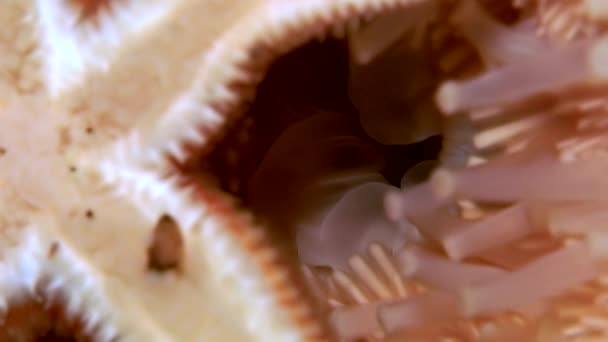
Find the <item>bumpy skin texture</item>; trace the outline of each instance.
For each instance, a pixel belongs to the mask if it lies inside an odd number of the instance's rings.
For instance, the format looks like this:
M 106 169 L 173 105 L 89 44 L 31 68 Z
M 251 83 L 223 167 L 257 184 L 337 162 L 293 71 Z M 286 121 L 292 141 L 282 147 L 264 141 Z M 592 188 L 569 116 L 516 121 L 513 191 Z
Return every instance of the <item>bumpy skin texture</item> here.
M 233 207 L 229 199 L 203 180 L 184 179 L 172 169 L 173 161 L 185 161 L 193 151 L 207 152 L 222 135 L 226 121 L 243 113 L 243 108 L 269 64 L 281 54 L 336 25 L 339 31 L 346 20 L 408 4 L 413 0 L 299 0 L 295 1 L 185 0 L 108 0 L 104 1 L 52 0 L 0 0 L 0 248 L 0 300 L 6 313 L 23 297 L 55 298 L 58 293 L 70 316 L 82 320 L 90 334 L 101 340 L 142 341 L 278 341 L 319 340 L 327 337 L 320 321 L 277 252 L 264 238 L 263 229 Z M 179 272 L 156 272 L 148 270 L 148 251 L 158 219 L 167 214 L 178 224 L 184 243 Z

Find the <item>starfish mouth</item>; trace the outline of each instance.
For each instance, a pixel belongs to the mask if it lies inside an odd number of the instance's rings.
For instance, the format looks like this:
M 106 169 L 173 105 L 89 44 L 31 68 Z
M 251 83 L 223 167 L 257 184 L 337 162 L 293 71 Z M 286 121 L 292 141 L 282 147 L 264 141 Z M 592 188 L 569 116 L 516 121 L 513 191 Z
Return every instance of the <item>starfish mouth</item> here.
M 326 136 L 317 136 L 321 139 L 336 137 L 338 147 L 326 162 L 336 165 L 340 173 L 367 167 L 366 163 L 378 164 L 380 173 L 392 184 L 398 186 L 405 171 L 419 162 L 438 158 L 441 149 L 442 139 L 440 132 L 426 136 L 411 144 L 405 145 L 384 145 L 376 142 L 367 135 L 357 118 L 357 110 L 350 102 L 345 85 L 348 79 L 348 52 L 344 41 L 330 37 L 321 41 L 311 42 L 283 56 L 273 64 L 257 89 L 256 98 L 243 118 L 228 132 L 211 153 L 198 160 L 186 165 L 182 170 L 188 174 L 195 174 L 203 170 L 203 174 L 211 176 L 218 187 L 239 199 L 244 206 L 252 210 L 258 219 L 276 228 L 271 231 L 278 239 L 291 241 L 289 229 L 277 229 L 285 224 L 278 221 L 276 203 L 272 203 L 270 191 L 284 192 L 276 188 L 276 184 L 287 176 L 275 173 L 280 171 L 273 164 L 266 168 L 276 177 L 272 191 L 266 180 L 269 175 L 261 172 L 263 163 L 273 163 L 267 156 L 279 137 L 293 138 L 283 135 L 286 130 L 302 124 L 298 137 L 302 142 L 301 146 L 290 146 L 296 149 L 303 148 L 303 153 L 320 152 L 305 141 L 313 137 L 315 128 L 333 126 Z M 283 159 L 287 155 L 277 149 L 277 162 L 286 166 L 292 165 L 305 180 L 317 165 Z M 286 179 L 285 187 L 295 186 L 299 181 Z
M 322 41 L 310 41 L 271 61 L 260 83 L 233 86 L 243 108 L 254 87 L 257 95 L 242 116 L 232 115 L 217 141 L 175 166 L 187 178 L 204 178 L 239 200 L 242 209 L 253 213 L 274 239 L 276 248 L 299 269 L 318 307 L 318 316 L 325 318 L 339 339 L 367 339 L 489 341 L 607 338 L 608 314 L 603 306 L 607 292 L 602 270 L 607 249 L 604 222 L 606 207 L 605 155 L 606 141 L 606 74 L 601 62 L 608 56 L 601 22 L 574 10 L 584 2 L 568 3 L 482 1 L 428 1 L 384 9 L 369 18 L 352 18 L 320 36 Z M 556 23 L 571 21 L 565 28 Z
M 88 326 L 85 312 L 74 312 L 73 308 L 67 308 L 65 297 L 61 293 L 42 290 L 43 286 L 39 286 L 36 296 L 16 296 L 9 303 L 3 318 L 2 332 L 0 330 L 0 340 L 5 341 L 103 341 L 114 339 L 105 337 L 98 333 L 104 329 L 100 326 Z

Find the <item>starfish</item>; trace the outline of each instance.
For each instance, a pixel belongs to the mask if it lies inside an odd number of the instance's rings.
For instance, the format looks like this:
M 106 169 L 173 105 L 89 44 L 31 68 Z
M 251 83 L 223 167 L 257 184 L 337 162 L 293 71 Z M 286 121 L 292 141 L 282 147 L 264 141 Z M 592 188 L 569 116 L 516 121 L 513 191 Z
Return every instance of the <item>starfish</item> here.
M 325 330 L 291 270 L 274 247 L 268 243 L 261 227 L 234 206 L 230 199 L 203 179 L 189 179 L 175 171 L 175 163 L 189 159 L 192 150 L 201 153 L 221 137 L 231 116 L 239 115 L 249 90 L 253 90 L 269 61 L 332 24 L 387 6 L 396 6 L 397 1 L 338 1 L 330 5 L 323 1 L 280 2 L 276 1 L 114 1 L 110 0 L 30 1 L 10 0 L 0 2 L 1 33 L 0 102 L 2 156 L 0 161 L 2 254 L 0 293 L 4 315 L 0 341 L 29 341 L 45 334 L 64 334 L 70 330 L 84 339 L 148 341 L 247 340 L 280 341 L 322 339 Z
M 605 188 L 600 171 L 605 169 L 605 103 L 600 93 L 608 74 L 602 62 L 608 54 L 603 36 L 608 9 L 598 0 L 481 1 L 496 14 L 507 19 L 515 6 L 526 19 L 516 23 L 521 32 L 493 21 L 468 0 L 260 0 L 256 1 L 166 0 L 5 0 L 0 2 L 0 232 L 0 341 L 31 341 L 47 337 L 102 341 L 316 341 L 332 337 L 382 339 L 388 332 L 400 339 L 424 336 L 424 328 L 403 336 L 401 330 L 438 318 L 466 319 L 467 340 L 479 340 L 485 331 L 478 319 L 496 313 L 494 324 L 516 303 L 524 304 L 560 291 L 592 292 L 594 301 L 605 294 L 596 262 L 607 249 L 605 232 L 594 228 Z M 288 199 L 272 202 L 275 188 L 264 180 L 279 181 L 287 172 L 263 174 L 252 183 L 257 190 L 247 198 L 248 162 L 265 142 L 280 134 L 265 126 L 257 140 L 249 138 L 251 126 L 284 125 L 296 132 L 301 123 L 321 122 L 327 130 L 354 137 L 343 115 L 272 99 L 290 115 L 256 116 L 266 84 L 284 57 L 316 38 L 347 38 L 354 76 L 366 78 L 364 65 L 386 57 L 406 31 L 409 44 L 443 20 L 461 31 L 456 44 L 434 56 L 443 74 L 438 80 L 426 74 L 421 59 L 406 60 L 423 71 L 412 74 L 415 110 L 401 121 L 380 116 L 370 100 L 375 90 L 363 86 L 349 89 L 366 135 L 385 145 L 418 143 L 442 129 L 443 145 L 434 162 L 380 176 L 374 149 L 365 149 L 367 187 L 355 187 L 336 203 L 345 205 L 379 195 L 383 221 L 421 227 L 457 223 L 461 229 L 446 237 L 426 230 L 425 237 L 441 246 L 443 255 L 430 253 L 418 235 L 404 238 L 417 246 L 386 251 L 394 236 L 376 235 L 385 244 L 369 243 L 369 258 L 359 250 L 344 249 L 347 259 L 329 261 L 314 249 L 308 256 L 299 249 L 299 260 L 276 228 L 297 216 Z M 538 211 L 544 215 L 544 246 L 515 259 L 510 253 L 485 253 L 534 234 L 527 217 Z M 522 289 L 532 273 L 554 285 L 511 300 L 509 289 Z M 441 209 L 455 203 L 474 212 L 476 224 L 441 215 Z M 307 157 L 332 149 L 326 141 L 296 135 L 295 140 L 314 150 Z M 430 109 L 416 102 L 430 80 L 437 109 L 423 119 Z M 463 112 L 483 128 L 472 133 L 459 121 Z M 322 168 L 294 163 L 297 174 L 316 175 Z M 482 231 L 485 226 L 505 226 L 520 223 L 494 237 Z M 440 27 L 424 42 L 455 38 Z M 582 206 L 556 210 L 554 201 L 583 201 Z M 571 266 L 566 281 L 553 271 L 559 263 Z M 287 183 L 292 192 L 308 190 L 313 183 Z M 504 166 L 523 180 L 520 187 L 497 186 L 514 182 Z M 452 292 L 460 287 L 463 307 L 455 308 Z M 328 278 L 316 266 L 324 262 L 335 268 Z M 485 202 L 510 203 L 507 208 L 484 207 Z M 333 208 L 328 216 L 340 225 L 343 219 Z M 336 163 L 350 164 L 349 153 L 341 153 Z M 539 75 L 535 63 L 557 72 Z M 562 324 L 549 333 L 567 334 L 569 328 Z M 470 256 L 482 258 L 485 265 L 467 263 Z M 482 157 L 469 155 L 469 139 Z M 421 185 L 416 172 L 426 175 L 439 166 Z M 402 184 L 399 192 L 379 180 Z M 318 203 L 317 198 L 302 205 L 303 212 Z M 367 218 L 363 215 L 347 222 L 350 227 Z M 577 318 L 597 309 L 590 304 Z M 414 122 L 417 129 L 405 132 L 400 130 Z M 465 283 L 473 273 L 481 283 Z M 356 210 L 368 214 L 366 201 Z M 531 75 L 525 83 L 516 75 Z M 519 320 L 509 316 L 507 327 Z

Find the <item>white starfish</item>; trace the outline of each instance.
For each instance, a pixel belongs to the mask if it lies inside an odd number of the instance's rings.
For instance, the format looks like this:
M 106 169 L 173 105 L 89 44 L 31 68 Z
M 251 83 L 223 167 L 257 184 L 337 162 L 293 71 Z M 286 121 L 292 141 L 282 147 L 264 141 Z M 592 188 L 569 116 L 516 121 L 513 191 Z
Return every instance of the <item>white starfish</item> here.
M 0 0 L 0 147 L 0 229 L 1 235 L 0 290 L 5 316 L 3 337 L 15 342 L 25 335 L 25 340 L 45 331 L 34 323 L 36 302 L 62 306 L 66 322 L 79 319 L 85 328 L 82 333 L 102 340 L 141 341 L 218 341 L 241 340 L 284 341 L 319 339 L 325 335 L 321 324 L 275 249 L 265 241 L 263 231 L 212 186 L 184 179 L 172 169 L 170 159 L 183 161 L 190 155 L 187 144 L 201 151 L 220 135 L 228 116 L 239 115 L 246 92 L 233 90 L 236 84 L 252 90 L 272 59 L 293 47 L 356 16 L 407 3 L 412 0 L 269 1 L 139 0 L 112 1 Z M 148 251 L 158 220 L 165 214 L 173 218 L 185 243 L 179 271 L 155 272 L 148 269 Z
M 340 38 L 357 20 L 429 0 L 11 0 L 0 0 L 0 227 L 0 341 L 33 341 L 45 334 L 104 341 L 308 341 L 329 339 L 322 314 L 318 314 L 298 277 L 298 273 L 266 236 L 265 229 L 212 182 L 183 172 L 180 167 L 211 152 L 252 98 L 266 71 L 276 59 L 313 38 L 330 34 Z M 524 12 L 539 12 L 521 24 L 537 28 L 539 35 L 557 41 L 569 41 L 605 32 L 606 5 L 599 0 L 530 1 L 512 0 Z M 534 66 L 529 89 L 508 83 L 511 69 L 498 69 L 501 82 L 480 78 L 443 84 L 437 100 L 445 113 L 490 105 L 498 107 L 513 101 L 507 90 L 515 90 L 515 101 L 546 89 Z M 604 60 L 608 44 L 602 43 L 584 63 L 569 55 L 555 57 L 555 64 L 592 66 L 593 75 L 605 80 Z M 477 44 L 486 59 L 498 51 L 501 58 L 513 45 L 493 44 L 498 30 L 486 42 L 473 27 L 466 38 Z M 571 155 L 603 140 L 582 136 L 565 147 Z M 490 147 L 504 143 L 515 135 L 511 129 L 505 138 L 493 132 L 475 137 Z M 371 33 L 364 47 L 383 50 L 403 32 L 378 42 Z M 375 244 L 370 250 L 375 262 L 386 269 L 388 257 Z M 373 272 L 364 274 L 363 284 L 384 288 Z M 371 268 L 362 257 L 354 256 L 353 263 L 361 274 Z M 564 83 L 588 81 L 587 68 Z M 405 288 L 396 272 L 390 267 L 387 278 Z M 357 281 L 337 272 L 333 277 L 349 285 Z M 352 304 L 347 300 L 333 303 L 348 312 Z M 368 310 L 368 323 L 377 323 L 376 312 Z M 477 89 L 487 90 L 496 96 L 479 96 Z M 404 290 L 396 294 L 381 290 L 382 296 L 399 297 Z M 603 240 L 595 237 L 591 241 L 606 250 Z M 357 283 L 349 288 L 356 294 L 363 292 Z M 549 63 L 552 51 L 540 51 Z M 525 127 L 541 129 L 537 121 Z M 346 333 L 359 326 L 347 325 Z M 460 140 L 459 135 L 445 139 Z M 500 0 L 491 5 L 503 6 Z

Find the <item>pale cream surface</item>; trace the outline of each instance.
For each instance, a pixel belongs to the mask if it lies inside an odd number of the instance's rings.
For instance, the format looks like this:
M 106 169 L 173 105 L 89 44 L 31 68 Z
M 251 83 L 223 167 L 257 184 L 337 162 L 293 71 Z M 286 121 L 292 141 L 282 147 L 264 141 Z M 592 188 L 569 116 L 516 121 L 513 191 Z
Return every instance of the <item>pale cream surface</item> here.
M 169 168 L 163 156 L 168 153 L 182 160 L 185 155 L 181 142 L 193 142 L 202 147 L 210 138 L 196 128 L 200 126 L 220 127 L 227 118 L 211 104 L 219 102 L 238 102 L 241 95 L 228 88 L 228 82 L 252 78 L 237 66 L 251 58 L 246 51 L 256 42 L 282 43 L 281 51 L 285 52 L 317 34 L 325 34 L 327 27 L 314 31 L 314 24 L 331 23 L 334 17 L 343 20 L 405 4 L 414 0 L 265 1 L 211 0 L 154 1 L 134 0 L 115 5 L 112 14 L 104 13 L 96 25 L 76 25 L 77 14 L 69 6 L 69 1 L 9 0 L 0 2 L 0 141 L 8 151 L 0 159 L 0 228 L 5 255 L 0 263 L 0 299 L 5 301 L 26 288 L 31 288 L 39 277 L 49 274 L 59 288 L 68 290 L 70 308 L 107 321 L 108 339 L 114 331 L 131 341 L 236 340 L 288 341 L 304 340 L 317 326 L 302 299 L 288 307 L 277 302 L 278 293 L 269 284 L 287 276 L 280 270 L 262 269 L 252 254 L 219 218 L 220 214 L 209 212 L 209 203 L 195 203 L 186 191 L 177 188 L 173 179 L 161 179 Z M 181 276 L 153 275 L 145 271 L 145 253 L 150 233 L 157 219 L 165 213 L 173 216 L 182 229 L 186 243 L 185 273 Z M 291 38 L 290 31 L 301 26 L 307 26 L 310 34 Z M 289 316 L 295 311 L 308 319 L 305 325 Z M 59 249 L 52 257 L 48 252 L 56 241 Z M 94 211 L 94 219 L 85 218 L 88 208 Z M 343 26 L 334 28 L 338 37 L 345 30 Z M 256 227 L 247 226 L 246 232 L 255 235 Z M 269 252 L 258 259 L 275 257 Z

